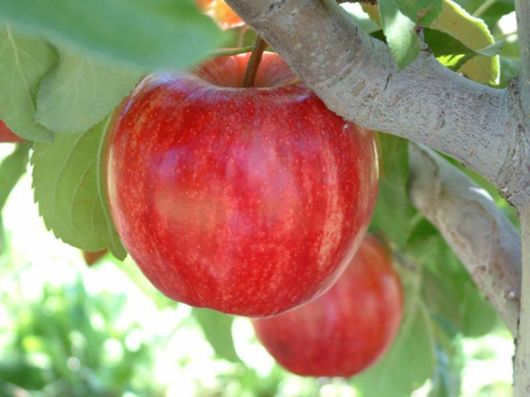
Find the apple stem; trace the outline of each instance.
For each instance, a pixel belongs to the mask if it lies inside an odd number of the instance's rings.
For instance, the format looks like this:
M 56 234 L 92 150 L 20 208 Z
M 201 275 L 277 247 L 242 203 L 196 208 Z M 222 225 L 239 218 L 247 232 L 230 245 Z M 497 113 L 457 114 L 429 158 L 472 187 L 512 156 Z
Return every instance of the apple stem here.
M 262 58 L 263 53 L 268 45 L 265 40 L 258 36 L 257 37 L 251 55 L 248 62 L 243 81 L 243 87 L 250 87 L 254 85 L 255 80 L 257 73 L 258 68 Z

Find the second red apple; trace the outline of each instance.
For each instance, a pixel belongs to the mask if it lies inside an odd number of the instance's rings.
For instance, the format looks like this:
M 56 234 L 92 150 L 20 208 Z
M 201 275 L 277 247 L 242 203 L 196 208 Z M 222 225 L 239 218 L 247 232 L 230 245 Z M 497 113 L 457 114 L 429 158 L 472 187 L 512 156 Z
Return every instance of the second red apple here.
M 393 269 L 390 254 L 382 244 L 372 236 L 367 236 L 361 245 L 356 255 L 340 278 L 332 288 L 320 297 L 301 307 L 275 317 L 253 320 L 253 324 L 260 340 L 275 359 L 287 369 L 299 375 L 332 377 L 333 376 L 350 377 L 364 370 L 375 362 L 393 342 L 401 319 L 403 308 L 402 291 L 398 275 Z

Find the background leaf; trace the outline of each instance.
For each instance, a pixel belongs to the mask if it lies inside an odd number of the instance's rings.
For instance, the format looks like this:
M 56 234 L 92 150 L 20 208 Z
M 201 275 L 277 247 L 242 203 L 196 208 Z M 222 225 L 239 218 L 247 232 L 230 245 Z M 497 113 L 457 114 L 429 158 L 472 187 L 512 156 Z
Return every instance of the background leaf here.
M 27 143 L 16 144 L 15 150 L 7 157 L 4 160 L 0 165 L 0 210 L 3 208 L 10 193 L 20 178 L 25 173 L 29 155 L 29 151 L 31 147 L 31 144 Z
M 370 227 L 370 231 L 383 236 L 401 247 L 405 245 L 411 225 L 411 220 L 416 211 L 412 206 L 409 199 L 408 194 L 409 166 L 408 168 L 408 142 L 401 138 L 382 133 L 378 133 L 378 141 L 380 164 L 380 170 L 379 191 L 375 210 Z
M 476 337 L 484 335 L 489 332 L 500 323 L 498 316 L 487 300 L 482 295 L 470 277 L 467 271 L 434 227 L 426 220 L 422 218 L 411 233 L 406 250 L 422 268 L 423 272 L 422 296 L 431 314 L 438 319 L 450 324 L 455 333 L 470 337 Z
M 141 73 L 93 60 L 82 55 L 64 50 L 60 50 L 59 55 L 59 62 L 56 68 L 44 78 L 40 85 L 37 97 L 37 107 L 36 118 L 39 123 L 56 132 L 71 133 L 78 133 L 86 131 L 107 116 L 132 89 L 141 77 Z
M 458 4 L 450 0 L 444 0 L 441 13 L 432 23 L 429 27 L 445 32 L 458 40 L 471 49 L 476 50 L 486 48 L 495 42 L 495 41 L 487 26 L 481 19 L 474 17 Z M 499 57 L 493 57 L 479 56 L 470 60 L 459 70 L 472 80 L 493 84 L 496 84 L 499 76 Z
M 0 254 L 3 254 L 5 246 L 3 221 L 1 213 L 9 195 L 19 180 L 21 176 L 25 173 L 28 161 L 31 144 L 27 143 L 18 144 L 15 149 L 0 165 Z
M 385 34 L 390 51 L 400 70 L 404 68 L 417 58 L 420 48 L 420 43 L 415 28 L 415 23 L 406 16 L 402 14 L 394 0 L 379 0 L 378 4 L 383 30 Z
M 491 30 L 495 27 L 495 25 L 502 16 L 514 11 L 514 0 L 497 0 L 493 1 L 477 0 L 458 0 L 458 3 L 470 14 L 484 20 Z
M 443 0 L 441 11 L 433 22 L 429 25 L 431 30 L 435 30 L 445 33 L 453 38 L 446 47 L 444 43 L 440 42 L 437 48 L 443 48 L 446 57 L 451 54 L 446 53 L 452 49 L 456 51 L 455 40 L 464 47 L 477 52 L 492 45 L 495 41 L 487 26 L 481 19 L 474 17 L 459 5 L 451 0 Z M 499 57 L 495 56 L 493 57 L 480 55 L 478 56 L 470 56 L 463 60 L 463 62 L 458 64 L 459 71 L 463 73 L 469 78 L 473 80 L 492 84 L 496 84 L 499 76 L 500 68 Z M 369 15 L 371 19 L 381 24 L 380 12 L 377 7 L 369 4 L 363 3 L 362 8 Z M 454 69 L 455 59 L 450 59 L 448 66 Z M 462 48 L 460 48 L 457 54 L 453 54 L 462 60 L 460 55 Z M 389 47 L 392 52 L 392 48 L 389 42 Z
M 211 310 L 194 308 L 193 311 L 193 315 L 201 327 L 204 334 L 217 356 L 232 362 L 241 362 L 235 350 L 231 329 L 233 321 L 233 317 L 222 313 Z
M 57 134 L 55 142 L 50 144 L 42 143 L 36 145 L 31 161 L 33 165 L 33 183 L 35 199 L 39 206 L 39 210 L 47 227 L 59 238 L 69 244 L 86 251 L 95 251 L 107 248 L 117 257 L 123 259 L 126 254 L 124 249 L 119 242 L 114 226 L 109 222 L 105 213 L 104 202 L 99 192 L 98 179 L 100 143 L 105 127 L 105 122 L 99 124 L 86 133 L 78 134 Z
M 462 380 L 461 373 L 464 366 L 464 355 L 462 343 L 462 339 L 448 324 L 435 320 L 433 323 L 434 330 L 436 337 L 436 365 L 434 374 L 432 378 L 432 387 L 429 393 L 429 397 L 461 397 L 461 386 Z
M 419 24 L 427 26 L 436 18 L 441 11 L 442 7 L 442 0 L 395 0 L 401 12 L 412 20 Z
M 15 31 L 8 25 L 0 23 L 0 118 L 18 135 L 29 140 L 42 141 L 49 141 L 53 136 L 52 132 L 33 121 L 36 108 L 35 101 L 37 90 L 41 80 L 58 61 L 53 50 L 45 41 L 27 36 Z
M 199 12 L 191 0 L 98 0 L 84 1 L 58 0 L 0 0 L 0 18 L 17 24 L 38 35 L 43 35 L 59 45 L 86 51 L 116 61 L 149 70 L 157 68 L 183 68 L 194 64 L 219 45 L 223 37 L 220 31 L 210 19 Z
M 425 28 L 423 33 L 425 40 L 433 54 L 443 65 L 454 71 L 457 71 L 469 60 L 479 54 L 477 53 L 466 46 L 461 42 L 445 32 L 433 29 Z

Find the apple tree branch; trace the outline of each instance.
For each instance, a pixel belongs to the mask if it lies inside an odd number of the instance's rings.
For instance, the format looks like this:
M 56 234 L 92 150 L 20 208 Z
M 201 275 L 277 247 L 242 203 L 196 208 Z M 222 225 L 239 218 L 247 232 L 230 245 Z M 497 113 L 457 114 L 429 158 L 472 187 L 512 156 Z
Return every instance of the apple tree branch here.
M 509 165 L 529 162 L 530 148 L 520 145 L 518 109 L 518 89 L 495 89 L 469 80 L 444 68 L 424 47 L 416 61 L 403 70 L 398 70 L 386 45 L 364 33 L 334 0 L 226 0 L 230 5 L 274 47 L 308 86 L 316 92 L 329 108 L 347 119 L 365 127 L 397 135 L 447 153 L 487 178 L 515 203 L 530 184 L 530 172 Z
M 410 194 L 412 201 L 418 210 L 435 225 L 446 241 L 462 262 L 477 285 L 498 312 L 512 334 L 516 335 L 519 316 L 520 302 L 521 246 L 518 232 L 506 216 L 497 206 L 489 194 L 473 182 L 470 178 L 439 155 L 425 147 L 412 144 L 409 147 L 409 162 L 411 174 Z

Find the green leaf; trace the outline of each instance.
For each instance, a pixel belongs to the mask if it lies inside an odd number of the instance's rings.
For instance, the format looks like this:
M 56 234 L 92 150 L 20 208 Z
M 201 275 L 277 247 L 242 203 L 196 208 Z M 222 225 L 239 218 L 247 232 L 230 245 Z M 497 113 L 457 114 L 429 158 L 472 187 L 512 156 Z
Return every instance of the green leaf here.
M 111 215 L 109 198 L 108 190 L 106 166 L 105 161 L 107 154 L 107 141 L 106 137 L 109 130 L 109 124 L 112 119 L 112 115 L 102 123 L 102 130 L 99 139 L 99 146 L 97 152 L 97 159 L 98 159 L 96 167 L 97 181 L 97 189 L 102 209 L 109 238 L 110 250 L 117 259 L 124 260 L 127 254 L 115 227 Z
M 376 31 L 380 29 L 379 23 L 376 22 L 367 16 L 365 12 L 356 8 L 351 9 L 346 7 L 346 12 L 350 15 L 355 24 L 359 26 L 365 33 L 371 34 Z
M 390 397 L 409 397 L 415 389 L 422 385 L 433 373 L 435 366 L 435 347 L 434 332 L 430 318 L 421 300 L 418 288 L 421 279 L 418 274 L 411 274 L 403 276 L 402 272 L 402 279 L 404 283 L 406 300 L 404 317 L 397 337 L 387 353 L 372 367 L 354 379 L 355 383 L 365 396 Z
M 59 45 L 86 51 L 106 58 L 149 70 L 157 68 L 167 68 L 171 69 L 187 67 L 196 63 L 209 52 L 216 48 L 223 38 L 221 32 L 209 18 L 200 14 L 192 0 L 100 0 L 81 1 L 61 0 L 0 0 L 0 19 L 15 23 L 36 34 L 43 35 Z
M 516 78 L 519 74 L 520 69 L 520 65 L 518 59 L 510 58 L 512 57 L 501 56 L 501 76 L 499 84 L 500 87 L 506 87 L 510 81 Z
M 429 393 L 429 397 L 457 397 L 461 396 L 461 375 L 464 364 L 464 354 L 463 350 L 462 339 L 451 326 L 442 320 L 438 321 L 435 317 L 433 324 L 436 337 L 436 365 L 434 375 L 432 379 L 432 387 Z
M 212 347 L 218 357 L 219 357 L 232 362 L 239 362 L 241 361 L 235 350 L 233 341 L 231 328 L 233 320 L 232 316 L 210 310 L 193 308 L 193 315 L 201 327 L 206 338 Z
M 37 97 L 37 106 L 36 119 L 39 123 L 56 132 L 71 133 L 78 133 L 86 131 L 107 116 L 134 87 L 141 76 L 140 72 L 120 68 L 97 61 L 76 53 L 60 50 L 59 55 L 59 62 L 56 68 L 44 78 L 40 85 Z
M 105 213 L 105 199 L 100 195 L 98 173 L 101 160 L 100 151 L 101 141 L 105 126 L 104 121 L 84 134 L 57 134 L 55 142 L 50 144 L 45 143 L 37 144 L 31 159 L 33 166 L 33 183 L 35 199 L 39 206 L 39 210 L 48 229 L 52 230 L 57 237 L 67 243 L 86 251 L 95 251 L 107 248 L 117 257 L 123 259 L 126 254 L 120 242 L 114 227 Z
M 409 178 L 408 155 L 408 143 L 404 139 L 382 133 L 378 133 L 378 139 L 380 155 L 380 170 L 379 191 L 375 210 L 370 229 L 374 232 L 385 236 L 401 247 L 406 242 L 411 225 L 411 220 L 415 212 L 409 200 L 407 187 Z
M 454 48 L 454 40 L 460 43 L 465 47 L 479 54 L 479 56 L 469 56 L 462 60 L 462 56 L 457 56 L 457 60 L 451 58 L 449 66 L 455 71 L 454 65 L 458 60 L 463 61 L 458 64 L 459 70 L 469 78 L 478 81 L 492 84 L 496 84 L 499 74 L 500 65 L 498 56 L 491 57 L 491 53 L 480 54 L 481 50 L 485 50 L 494 45 L 495 41 L 486 24 L 480 19 L 474 17 L 452 0 L 443 0 L 441 11 L 433 22 L 429 25 L 432 30 L 436 30 L 445 33 L 454 39 L 446 44 L 450 47 Z M 377 7 L 369 4 L 363 3 L 362 8 L 370 17 L 374 21 L 381 23 L 380 12 Z M 443 47 L 444 43 L 440 42 L 440 47 Z M 392 47 L 389 42 L 389 47 L 392 52 Z M 428 43 L 430 39 L 426 39 Z
M 22 175 L 25 173 L 29 156 L 29 152 L 31 145 L 27 143 L 18 144 L 13 152 L 7 157 L 3 161 L 0 165 L 0 254 L 2 254 L 5 248 L 5 237 L 3 227 L 3 222 L 1 212 L 6 202 L 8 197 L 12 190 L 16 185 Z
M 465 8 L 468 12 L 476 17 L 483 19 L 488 25 L 491 30 L 502 16 L 514 11 L 514 0 L 497 0 L 493 1 L 477 0 L 458 0 L 459 5 Z
M 458 332 L 466 336 L 472 337 L 481 336 L 491 331 L 499 322 L 498 316 L 490 304 L 482 295 L 459 260 L 447 245 L 441 235 L 423 218 L 411 233 L 406 249 L 409 255 L 413 256 L 415 261 L 423 267 L 423 277 L 422 294 L 431 314 L 437 318 L 448 322 Z
M 489 302 L 482 295 L 474 283 L 469 282 L 464 285 L 461 293 L 462 299 L 460 306 L 461 316 L 461 327 L 463 335 L 470 337 L 477 337 L 485 335 L 493 330 L 492 329 L 500 323 L 499 317 Z
M 466 62 L 475 57 L 480 55 L 493 56 L 500 54 L 506 45 L 506 41 L 499 41 L 483 49 L 473 50 L 469 48 L 461 42 L 450 35 L 444 32 L 435 29 L 423 28 L 424 41 L 429 45 L 430 50 L 440 63 L 454 71 L 458 71 Z M 371 36 L 385 42 L 387 41 L 382 30 L 378 30 L 371 33 Z
M 478 53 L 470 49 L 461 42 L 450 35 L 444 32 L 438 30 L 425 28 L 424 31 L 424 36 L 425 40 L 433 54 L 438 60 L 441 63 L 452 70 L 457 71 L 470 59 L 478 55 Z
M 442 7 L 442 0 L 395 0 L 401 12 L 412 20 L 419 24 L 427 26 L 436 18 L 441 11 Z
M 462 69 L 465 63 L 477 56 L 495 57 L 501 53 L 507 41 L 503 40 L 494 43 L 484 48 L 473 50 L 468 47 L 458 40 L 446 33 L 438 30 L 425 28 L 424 33 L 425 40 L 429 45 L 429 47 L 435 56 L 441 63 L 455 71 Z
M 50 46 L 43 40 L 32 38 L 14 31 L 10 26 L 0 22 L 0 118 L 18 135 L 29 140 L 42 141 L 49 141 L 53 136 L 52 132 L 35 122 L 34 115 L 36 110 L 35 99 L 40 81 L 57 62 L 56 55 Z
M 11 191 L 15 186 L 20 178 L 25 173 L 29 155 L 29 151 L 31 147 L 31 144 L 25 143 L 17 144 L 15 150 L 7 157 L 3 161 L 0 165 L 0 210 L 3 208 Z
M 483 49 L 495 43 L 495 41 L 484 21 L 471 15 L 464 9 L 452 0 L 443 0 L 442 11 L 429 27 L 445 32 L 461 42 L 470 49 L 475 50 Z M 489 57 L 481 55 L 470 60 L 461 68 L 461 72 L 471 79 L 485 83 L 496 84 L 499 76 L 499 59 L 497 56 L 493 57 Z
M 401 13 L 395 1 L 396 0 L 379 0 L 378 4 L 383 30 L 385 34 L 390 51 L 399 68 L 403 69 L 416 59 L 420 49 L 420 43 L 415 28 L 415 23 L 406 16 Z

